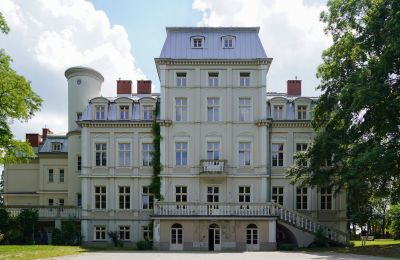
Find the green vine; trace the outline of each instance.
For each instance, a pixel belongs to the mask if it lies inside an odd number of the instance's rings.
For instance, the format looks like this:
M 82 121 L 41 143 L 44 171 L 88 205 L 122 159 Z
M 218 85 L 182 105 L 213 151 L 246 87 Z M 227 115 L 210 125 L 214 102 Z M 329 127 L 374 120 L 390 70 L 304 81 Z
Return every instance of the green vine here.
M 152 126 L 153 140 L 153 144 L 154 148 L 152 161 L 153 173 L 153 174 L 150 186 L 155 198 L 156 199 L 160 200 L 162 198 L 160 190 L 161 190 L 161 180 L 160 176 L 159 176 L 162 169 L 161 163 L 160 160 L 160 144 L 161 138 L 160 129 L 160 125 L 157 121 L 160 111 L 160 103 L 158 98 L 157 100 L 155 109 L 153 113 L 153 122 Z

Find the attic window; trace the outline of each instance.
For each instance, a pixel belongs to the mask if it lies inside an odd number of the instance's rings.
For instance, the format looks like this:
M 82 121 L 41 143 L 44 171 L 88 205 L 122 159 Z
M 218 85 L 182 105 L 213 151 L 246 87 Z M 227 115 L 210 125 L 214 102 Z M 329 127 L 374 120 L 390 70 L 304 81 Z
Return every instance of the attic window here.
M 203 42 L 204 44 L 203 38 L 192 38 L 192 48 L 203 48 Z
M 61 151 L 62 144 L 58 142 L 53 142 L 52 145 L 52 151 L 57 151 L 55 152 L 60 151 Z
M 225 36 L 223 37 L 222 38 L 222 48 L 234 48 L 235 46 L 235 37 L 233 36 Z

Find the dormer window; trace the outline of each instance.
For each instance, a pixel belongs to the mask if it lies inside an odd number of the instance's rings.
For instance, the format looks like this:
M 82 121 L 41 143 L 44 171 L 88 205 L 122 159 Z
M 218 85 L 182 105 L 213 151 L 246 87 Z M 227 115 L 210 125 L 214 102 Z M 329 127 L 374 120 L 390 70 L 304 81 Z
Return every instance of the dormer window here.
M 95 106 L 95 116 L 96 120 L 104 120 L 105 118 L 105 106 L 103 105 L 99 105 Z
M 225 36 L 223 37 L 222 38 L 222 48 L 234 48 L 235 46 L 235 37 L 233 36 Z
M 53 142 L 52 145 L 52 151 L 57 152 L 61 151 L 62 145 L 61 143 L 57 142 Z
M 127 105 L 122 105 L 120 106 L 119 107 L 119 112 L 120 110 L 119 117 L 120 115 L 120 120 L 125 120 L 129 119 L 129 106 Z
M 193 37 L 191 41 L 192 41 L 192 48 L 203 48 L 204 46 L 204 37 Z

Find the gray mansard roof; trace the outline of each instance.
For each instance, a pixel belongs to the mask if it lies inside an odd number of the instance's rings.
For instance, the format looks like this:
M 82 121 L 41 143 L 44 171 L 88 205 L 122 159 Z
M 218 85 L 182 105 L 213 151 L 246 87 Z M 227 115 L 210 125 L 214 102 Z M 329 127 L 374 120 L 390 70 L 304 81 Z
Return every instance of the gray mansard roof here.
M 162 59 L 207 59 L 228 60 L 232 59 L 241 60 L 266 59 L 267 57 L 266 53 L 262 45 L 258 35 L 259 27 L 166 27 L 167 36 L 159 58 Z M 222 42 L 224 36 L 230 36 L 235 39 L 234 48 L 223 48 Z M 204 39 L 204 44 L 203 48 L 192 48 L 192 38 L 196 38 L 200 37 Z
M 50 153 L 54 152 L 59 153 L 67 153 L 68 151 L 68 137 L 65 135 L 48 135 L 44 142 L 39 149 L 39 153 Z M 53 151 L 53 143 L 59 143 L 61 146 L 61 150 L 59 151 Z

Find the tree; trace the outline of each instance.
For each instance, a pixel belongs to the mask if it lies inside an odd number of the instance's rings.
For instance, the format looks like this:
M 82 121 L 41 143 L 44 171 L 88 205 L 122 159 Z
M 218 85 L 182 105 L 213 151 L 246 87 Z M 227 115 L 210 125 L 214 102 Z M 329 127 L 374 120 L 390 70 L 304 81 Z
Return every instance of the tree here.
M 40 108 L 42 100 L 32 89 L 29 81 L 17 73 L 10 67 L 11 59 L 8 55 L 5 54 L 4 50 L 0 49 L 0 163 L 11 163 L 16 162 L 33 157 L 34 155 L 31 147 L 27 142 L 15 140 L 9 125 L 10 121 L 15 120 L 25 121 L 31 118 Z M 1 12 L 0 14 L 0 31 L 5 34 L 9 33 L 9 28 Z
M 400 204 L 399 204 L 392 206 L 389 210 L 389 215 L 391 222 L 390 226 L 390 230 L 395 240 L 396 239 L 400 239 Z
M 399 201 L 400 191 L 400 86 L 400 0 L 329 0 L 327 11 L 321 14 L 321 19 L 325 24 L 325 32 L 332 36 L 333 44 L 322 53 L 323 63 L 318 67 L 317 76 L 320 80 L 320 84 L 317 88 L 323 92 L 315 107 L 312 123 L 315 133 L 315 140 L 306 152 L 297 154 L 295 165 L 288 169 L 287 174 L 293 181 L 301 185 L 334 187 L 336 192 L 342 189 L 347 189 L 350 207 L 356 208 L 359 201 L 367 202 L 371 196 L 378 198 L 390 197 L 392 203 Z M 320 167 L 330 160 L 332 160 L 332 167 Z M 308 160 L 307 167 L 301 164 Z M 352 211 L 360 211 L 355 208 Z

